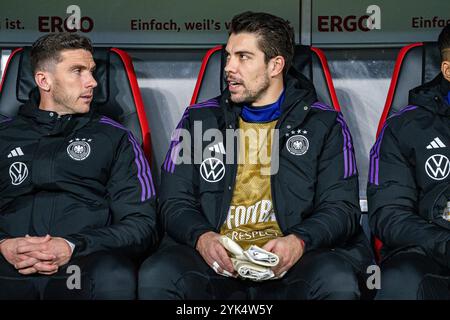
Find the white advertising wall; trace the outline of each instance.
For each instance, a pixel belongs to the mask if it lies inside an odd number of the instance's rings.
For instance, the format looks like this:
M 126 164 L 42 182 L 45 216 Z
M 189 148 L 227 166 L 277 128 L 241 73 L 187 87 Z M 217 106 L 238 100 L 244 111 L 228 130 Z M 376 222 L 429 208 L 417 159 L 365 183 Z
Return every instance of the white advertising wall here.
M 235 14 L 248 10 L 270 12 L 289 20 L 296 29 L 298 39 L 300 3 L 298 0 L 256 1 L 228 0 L 209 1 L 203 0 L 150 0 L 146 1 L 132 0 L 118 0 L 114 1 L 104 0 L 50 0 L 44 1 L 17 0 L 13 1 L 2 1 L 0 5 L 0 42 L 5 44 L 32 43 L 39 35 L 44 33 L 76 30 L 87 35 L 98 45 L 118 45 L 130 47 L 175 46 L 192 46 L 216 44 L 225 42 L 227 38 L 227 29 L 231 19 Z
M 327 0 L 310 0 L 312 21 L 311 28 L 311 42 L 317 46 L 340 46 L 351 47 L 367 45 L 373 47 L 377 45 L 383 46 L 403 44 L 420 41 L 435 41 L 437 32 L 450 22 L 450 1 L 440 0 L 415 1 L 405 0 L 390 1 L 386 0 L 341 0 L 337 1 Z

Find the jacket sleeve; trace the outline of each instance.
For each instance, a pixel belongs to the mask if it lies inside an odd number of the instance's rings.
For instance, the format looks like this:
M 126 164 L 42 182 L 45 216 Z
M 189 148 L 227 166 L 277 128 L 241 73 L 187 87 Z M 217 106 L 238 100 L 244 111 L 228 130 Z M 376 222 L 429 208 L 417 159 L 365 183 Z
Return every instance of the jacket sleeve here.
M 9 238 L 11 238 L 11 237 L 0 229 L 0 243 Z
M 116 251 L 129 256 L 136 256 L 143 253 L 157 242 L 158 234 L 156 226 L 155 195 L 155 190 L 152 179 L 149 165 L 139 145 L 132 134 L 129 132 L 123 135 L 116 150 L 110 172 L 110 176 L 106 186 L 107 192 L 107 199 L 110 211 L 110 225 L 103 227 L 86 229 L 78 233 L 63 237 L 75 245 L 73 257 L 84 256 L 101 250 Z
M 195 170 L 193 150 L 190 148 L 195 138 L 190 128 L 189 119 L 189 111 L 187 108 L 182 119 L 172 135 L 170 146 L 161 170 L 161 184 L 159 202 L 159 212 L 165 229 L 169 235 L 177 241 L 195 248 L 198 237 L 204 233 L 210 231 L 216 231 L 203 213 L 196 195 L 196 188 L 198 191 L 198 171 Z
M 9 238 L 13 238 L 0 227 L 0 242 L 1 242 Z
M 12 236 L 7 233 L 0 227 L 0 243 L 5 240 L 9 238 L 13 238 Z M 0 124 L 11 120 L 11 118 L 9 118 L 0 114 Z
M 398 248 L 410 246 L 420 246 L 429 254 L 433 256 L 446 267 L 450 264 L 447 246 L 450 239 L 450 232 L 434 224 L 429 223 L 418 214 L 419 207 L 417 186 L 415 181 L 414 166 L 401 150 L 399 142 L 390 126 L 385 126 L 371 151 L 368 190 L 369 221 L 372 232 L 389 248 Z
M 325 140 L 318 160 L 317 171 L 317 178 L 315 191 L 314 208 L 311 214 L 300 223 L 287 231 L 297 235 L 305 242 L 305 251 L 326 247 L 333 247 L 343 243 L 355 233 L 358 227 L 360 214 L 356 162 L 350 132 L 341 114 L 339 113 L 334 124 L 329 131 Z

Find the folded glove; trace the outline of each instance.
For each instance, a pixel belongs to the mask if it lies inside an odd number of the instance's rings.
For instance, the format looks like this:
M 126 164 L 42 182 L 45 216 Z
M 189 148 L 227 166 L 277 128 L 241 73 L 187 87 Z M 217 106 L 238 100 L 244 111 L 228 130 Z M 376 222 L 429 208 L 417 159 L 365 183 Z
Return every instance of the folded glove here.
M 243 253 L 246 258 L 252 262 L 258 265 L 269 267 L 271 267 L 276 266 L 279 262 L 279 257 L 275 254 L 271 252 L 265 250 L 255 245 L 252 245 L 245 251 Z
M 442 218 L 443 218 L 448 221 L 450 221 L 450 201 L 447 201 L 447 205 L 443 212 Z
M 276 266 L 279 262 L 279 257 L 275 254 L 265 250 L 255 245 L 250 246 L 245 252 L 238 244 L 226 236 L 222 236 L 220 239 L 221 244 L 231 253 L 231 259 L 233 263 L 233 266 L 241 278 L 248 279 L 255 281 L 262 281 L 276 278 L 274 272 L 269 268 Z
M 270 268 L 257 265 L 251 262 L 239 259 L 231 258 L 232 263 L 234 268 L 238 273 L 241 278 L 247 279 L 255 281 L 262 281 L 271 279 L 275 277 L 274 273 Z

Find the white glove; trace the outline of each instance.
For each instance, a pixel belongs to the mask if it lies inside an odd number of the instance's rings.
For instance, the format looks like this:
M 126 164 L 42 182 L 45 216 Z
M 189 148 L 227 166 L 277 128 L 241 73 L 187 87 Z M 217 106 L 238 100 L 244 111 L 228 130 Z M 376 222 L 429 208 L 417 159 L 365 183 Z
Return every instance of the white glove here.
M 450 221 L 450 201 L 447 202 L 447 207 L 445 208 L 444 209 L 443 213 L 442 218 L 448 221 Z
M 237 259 L 246 260 L 243 249 L 239 246 L 240 245 L 226 236 L 222 236 L 219 240 L 220 242 L 225 248 L 227 250 Z
M 261 281 L 268 280 L 275 277 L 274 273 L 270 268 L 257 265 L 251 262 L 239 259 L 231 258 L 234 268 L 238 273 L 241 278 L 243 278 L 255 281 Z
M 258 265 L 270 267 L 272 267 L 276 266 L 279 262 L 279 257 L 275 254 L 271 252 L 265 250 L 255 245 L 253 245 L 243 253 L 247 258 L 249 260 L 254 263 Z
M 253 245 L 245 251 L 237 243 L 226 236 L 222 236 L 219 240 L 226 250 L 230 252 L 232 257 L 231 258 L 234 268 L 238 273 L 241 278 L 257 281 L 262 281 L 276 278 L 270 267 L 276 266 L 279 262 L 278 256 L 255 245 Z

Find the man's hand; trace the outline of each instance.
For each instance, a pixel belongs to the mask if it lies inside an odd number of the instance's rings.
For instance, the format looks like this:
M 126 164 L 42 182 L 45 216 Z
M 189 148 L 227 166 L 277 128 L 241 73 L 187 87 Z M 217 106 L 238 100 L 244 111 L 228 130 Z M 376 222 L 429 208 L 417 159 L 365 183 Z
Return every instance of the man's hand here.
M 40 254 L 48 255 L 54 258 L 50 260 L 43 260 L 39 261 L 32 266 L 27 265 L 26 263 L 19 263 L 16 268 L 19 269 L 19 273 L 24 274 L 29 274 L 37 272 L 41 274 L 48 275 L 56 273 L 59 267 L 69 262 L 72 254 L 72 251 L 68 243 L 62 238 L 55 237 L 45 242 L 29 243 L 24 244 L 17 247 L 17 252 L 28 256 Z
M 221 236 L 220 234 L 210 231 L 205 233 L 200 236 L 197 242 L 196 249 L 200 254 L 209 266 L 210 266 L 217 272 L 215 273 L 236 277 L 232 262 L 225 249 L 219 240 Z
M 282 275 L 290 269 L 301 257 L 303 255 L 304 249 L 303 243 L 300 238 L 292 234 L 290 235 L 274 239 L 267 242 L 263 249 L 264 249 L 277 255 L 280 260 L 277 266 L 273 267 L 272 269 L 277 277 Z
M 38 244 L 42 244 L 46 243 L 50 241 L 51 237 L 47 235 L 48 236 L 42 237 L 22 237 L 7 239 L 0 244 L 0 252 L 9 263 L 13 265 L 17 269 L 32 268 L 36 264 L 40 262 L 45 263 L 49 263 L 57 257 L 52 254 L 40 252 L 31 252 L 28 254 L 22 254 L 18 252 L 18 247 L 28 245 Z M 44 269 L 50 270 L 50 271 L 54 269 L 54 267 L 45 267 Z M 35 269 L 34 272 L 29 272 L 32 273 L 38 272 Z

